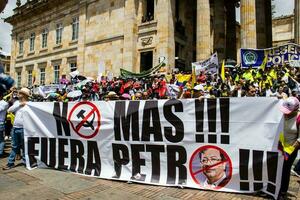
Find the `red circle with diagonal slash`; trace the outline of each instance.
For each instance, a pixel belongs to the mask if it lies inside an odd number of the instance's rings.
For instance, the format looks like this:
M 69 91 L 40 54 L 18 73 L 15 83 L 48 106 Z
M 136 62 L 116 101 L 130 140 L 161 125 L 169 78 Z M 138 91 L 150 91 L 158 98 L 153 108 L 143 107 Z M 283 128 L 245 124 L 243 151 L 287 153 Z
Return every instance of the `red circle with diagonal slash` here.
M 191 176 L 195 183 L 196 183 L 202 188 L 208 189 L 202 185 L 201 184 L 196 176 L 197 174 L 202 173 L 204 172 L 202 171 L 208 170 L 213 167 L 217 166 L 224 163 L 228 164 L 228 171 L 225 170 L 226 177 L 226 181 L 222 184 L 212 188 L 209 189 L 213 189 L 216 190 L 220 189 L 226 185 L 231 180 L 232 174 L 232 163 L 230 158 L 226 152 L 222 149 L 216 146 L 211 145 L 207 145 L 199 148 L 193 153 L 190 159 L 189 166 L 189 168 Z M 218 150 L 219 150 L 220 154 L 221 154 L 224 156 L 225 160 L 212 165 L 203 169 L 202 168 L 199 170 L 193 171 L 193 162 L 196 158 L 196 157 L 199 153 L 200 152 L 206 149 L 208 149 L 210 148 Z
M 101 116 L 99 111 L 96 106 L 92 103 L 87 101 L 83 101 L 76 104 L 71 110 L 69 115 L 68 120 L 70 123 L 73 129 L 79 136 L 83 138 L 88 139 L 92 138 L 96 136 L 100 128 L 101 122 L 100 124 L 101 119 L 100 121 Z M 92 109 L 85 117 L 77 126 L 79 126 L 79 128 L 76 128 L 73 123 L 72 124 L 71 118 L 75 110 L 80 106 L 82 106 L 83 105 L 87 105 L 91 107 Z M 83 125 L 93 113 L 96 113 L 97 117 L 98 117 L 97 126 L 95 130 L 92 134 L 88 135 L 85 135 L 79 132 L 80 129 Z

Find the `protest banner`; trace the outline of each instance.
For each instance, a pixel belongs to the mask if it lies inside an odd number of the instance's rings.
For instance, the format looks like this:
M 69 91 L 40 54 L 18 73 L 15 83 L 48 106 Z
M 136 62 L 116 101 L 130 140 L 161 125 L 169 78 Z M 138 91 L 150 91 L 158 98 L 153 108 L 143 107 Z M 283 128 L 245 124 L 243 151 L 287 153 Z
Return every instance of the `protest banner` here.
M 195 68 L 196 75 L 198 75 L 202 72 L 206 73 L 211 72 L 209 73 L 214 74 L 218 72 L 219 65 L 218 62 L 218 58 L 217 53 L 214 53 L 211 57 L 206 60 L 198 62 L 196 62 L 192 63 L 192 67 Z
M 36 167 L 48 167 L 61 170 L 66 170 L 80 174 L 101 178 L 128 181 L 166 186 L 179 186 L 202 189 L 231 192 L 250 193 L 261 191 L 277 197 L 280 188 L 283 158 L 282 154 L 278 149 L 279 134 L 283 131 L 283 114 L 278 110 L 279 102 L 276 98 L 222 98 L 201 100 L 190 99 L 180 100 L 172 99 L 168 100 L 89 102 L 85 101 L 81 102 L 64 103 L 54 102 L 28 103 L 24 113 L 25 145 L 26 164 L 28 169 L 32 169 Z
M 265 57 L 266 55 L 268 59 L 266 67 L 275 65 L 282 66 L 286 63 L 295 63 L 299 62 L 300 58 L 300 46 L 296 44 L 290 43 L 288 44 L 280 46 L 264 49 L 241 49 L 242 67 L 258 67 L 262 64 Z M 299 67 L 299 65 L 295 65 L 293 64 L 294 67 Z
M 205 74 L 209 72 L 212 74 L 214 74 L 218 73 L 219 66 L 218 55 L 217 53 L 214 53 L 211 57 L 206 60 L 198 62 L 196 62 L 192 63 L 192 67 L 195 68 L 196 75 L 198 75 L 202 72 L 206 73 Z
M 66 87 L 64 84 L 52 84 L 50 85 L 44 85 L 34 88 L 33 91 L 34 94 L 39 94 L 43 96 L 44 96 L 43 94 L 47 95 L 46 94 L 57 92 L 55 91 L 60 90 L 61 90 Z

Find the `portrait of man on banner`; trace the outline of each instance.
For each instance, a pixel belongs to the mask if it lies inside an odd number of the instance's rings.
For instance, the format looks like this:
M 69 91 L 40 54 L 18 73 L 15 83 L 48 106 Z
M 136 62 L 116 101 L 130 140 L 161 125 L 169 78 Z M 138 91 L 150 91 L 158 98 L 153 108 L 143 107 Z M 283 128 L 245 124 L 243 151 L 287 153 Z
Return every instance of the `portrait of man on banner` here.
M 219 189 L 223 187 L 230 181 L 231 177 L 231 167 L 229 163 L 229 159 L 225 152 L 223 153 L 220 149 L 211 147 L 206 147 L 208 148 L 203 148 L 198 152 L 193 161 L 194 167 L 193 165 L 194 176 L 195 174 L 194 180 L 202 187 L 208 189 Z M 199 169 L 194 169 L 197 168 Z

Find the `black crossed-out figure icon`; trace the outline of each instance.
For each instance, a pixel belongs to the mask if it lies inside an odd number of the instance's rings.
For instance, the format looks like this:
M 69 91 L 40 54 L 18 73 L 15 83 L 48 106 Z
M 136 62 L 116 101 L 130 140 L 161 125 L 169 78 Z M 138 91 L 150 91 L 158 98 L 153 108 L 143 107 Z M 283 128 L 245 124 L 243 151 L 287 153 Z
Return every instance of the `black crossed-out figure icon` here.
M 90 121 L 86 120 L 83 124 L 82 126 L 86 127 L 90 127 L 93 131 L 94 129 L 93 123 L 95 118 L 95 113 L 93 113 L 93 117 Z M 83 110 L 81 110 L 77 115 L 78 118 L 85 119 L 86 116 L 83 114 L 87 111 Z M 77 127 L 81 124 L 79 123 L 76 127 L 76 129 L 78 129 L 81 127 Z

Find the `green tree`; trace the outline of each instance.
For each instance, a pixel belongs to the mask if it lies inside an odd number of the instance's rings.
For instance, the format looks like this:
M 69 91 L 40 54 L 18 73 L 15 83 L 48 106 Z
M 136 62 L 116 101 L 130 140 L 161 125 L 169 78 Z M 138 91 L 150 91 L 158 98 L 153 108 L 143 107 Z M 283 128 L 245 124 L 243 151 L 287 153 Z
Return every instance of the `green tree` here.
M 17 0 L 16 2 L 16 6 L 19 7 L 21 6 L 21 0 Z

